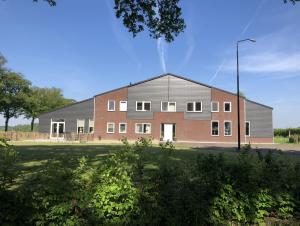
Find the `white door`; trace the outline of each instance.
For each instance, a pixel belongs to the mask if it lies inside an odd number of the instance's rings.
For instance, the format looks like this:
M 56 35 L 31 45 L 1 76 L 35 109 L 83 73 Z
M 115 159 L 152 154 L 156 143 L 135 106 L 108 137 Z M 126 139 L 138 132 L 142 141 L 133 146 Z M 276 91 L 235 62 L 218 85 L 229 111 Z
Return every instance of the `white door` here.
M 164 124 L 164 135 L 163 140 L 166 141 L 173 141 L 173 124 Z
M 60 139 L 64 139 L 64 137 L 65 123 L 63 122 L 51 122 L 51 131 L 50 138 Z

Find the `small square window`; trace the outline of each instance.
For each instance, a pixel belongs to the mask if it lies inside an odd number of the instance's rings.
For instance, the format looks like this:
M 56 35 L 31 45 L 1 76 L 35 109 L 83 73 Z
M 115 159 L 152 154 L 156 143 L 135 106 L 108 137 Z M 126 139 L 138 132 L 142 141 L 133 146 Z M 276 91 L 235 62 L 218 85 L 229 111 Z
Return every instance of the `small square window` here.
M 115 101 L 113 100 L 108 100 L 108 111 L 115 111 Z
M 137 101 L 136 104 L 136 111 L 151 111 L 151 102 L 149 101 Z
M 150 111 L 151 109 L 151 103 L 149 102 L 145 102 L 144 105 L 144 110 L 146 111 Z
M 127 131 L 127 124 L 125 123 L 120 123 L 119 126 L 119 133 L 126 133 Z
M 176 102 L 161 102 L 161 111 L 164 112 L 176 112 Z
M 191 103 L 187 103 L 187 111 L 189 112 L 193 112 L 194 110 L 194 105 L 192 101 Z
M 136 107 L 137 112 L 138 111 L 142 111 L 143 109 L 143 102 L 137 102 Z
M 224 102 L 224 112 L 231 112 L 231 102 Z
M 114 133 L 115 131 L 115 123 L 107 123 L 107 133 Z
M 149 123 L 136 123 L 135 126 L 135 133 L 140 134 L 151 134 L 151 124 Z
M 214 100 L 211 104 L 211 111 L 214 112 L 219 112 L 219 102 L 215 101 Z

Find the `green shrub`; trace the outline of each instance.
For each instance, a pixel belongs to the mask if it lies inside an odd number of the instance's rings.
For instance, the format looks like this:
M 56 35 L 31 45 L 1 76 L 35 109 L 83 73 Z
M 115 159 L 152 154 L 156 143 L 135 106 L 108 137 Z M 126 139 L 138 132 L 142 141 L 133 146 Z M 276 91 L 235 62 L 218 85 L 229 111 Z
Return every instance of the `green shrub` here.
M 293 135 L 289 137 L 289 143 L 298 143 L 298 135 Z

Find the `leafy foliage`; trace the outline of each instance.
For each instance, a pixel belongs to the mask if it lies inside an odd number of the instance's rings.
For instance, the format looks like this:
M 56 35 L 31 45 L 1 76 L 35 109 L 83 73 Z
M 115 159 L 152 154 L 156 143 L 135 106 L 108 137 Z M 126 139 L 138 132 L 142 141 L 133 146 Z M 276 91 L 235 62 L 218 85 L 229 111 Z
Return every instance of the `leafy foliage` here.
M 150 150 L 152 143 L 150 139 L 141 138 L 132 145 L 124 138 L 122 148 L 116 152 L 110 153 L 106 160 L 97 165 L 92 164 L 91 159 L 83 157 L 77 160 L 77 168 L 71 169 L 67 164 L 75 159 L 59 158 L 50 160 L 46 163 L 41 171 L 33 175 L 21 186 L 14 190 L 5 185 L 0 191 L 0 201 L 6 205 L 0 205 L 0 225 L 133 225 L 240 225 L 267 224 L 270 218 L 280 222 L 288 223 L 294 221 L 299 217 L 300 203 L 300 161 L 291 162 L 283 157 L 275 156 L 272 152 L 264 153 L 251 151 L 251 146 L 247 146 L 238 154 L 238 158 L 233 160 L 222 154 L 199 154 L 196 160 L 187 162 L 175 158 L 175 147 L 169 142 L 162 144 L 154 152 Z M 149 161 L 152 157 L 156 159 L 156 166 L 149 167 Z M 14 156 L 12 163 L 6 166 L 13 166 L 16 161 Z

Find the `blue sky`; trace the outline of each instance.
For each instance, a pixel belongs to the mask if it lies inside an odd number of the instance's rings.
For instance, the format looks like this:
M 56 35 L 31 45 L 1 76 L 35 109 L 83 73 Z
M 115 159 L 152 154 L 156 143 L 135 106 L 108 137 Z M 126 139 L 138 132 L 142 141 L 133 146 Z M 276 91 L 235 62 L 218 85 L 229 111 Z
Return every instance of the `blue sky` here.
M 171 45 L 161 40 L 153 40 L 146 31 L 134 38 L 128 33 L 119 20 L 114 17 L 113 0 L 94 0 L 84 1 L 58 0 L 57 7 L 50 7 L 42 1 L 33 4 L 31 0 L 7 0 L 0 2 L 0 18 L 1 24 L 0 51 L 8 60 L 7 67 L 20 72 L 36 86 L 45 87 L 58 87 L 62 89 L 66 97 L 81 100 L 111 89 L 169 72 L 234 92 L 236 88 L 235 42 L 239 39 L 251 37 L 256 39 L 257 43 L 243 43 L 240 50 L 241 89 L 248 98 L 274 107 L 274 127 L 289 127 L 300 126 L 300 94 L 299 90 L 300 78 L 300 5 L 284 4 L 282 0 L 247 0 L 211 1 L 181 0 L 183 15 L 187 25 L 186 30 Z M 27 121 L 23 119 L 11 120 L 11 125 Z M 0 125 L 4 125 L 4 120 L 0 117 Z

